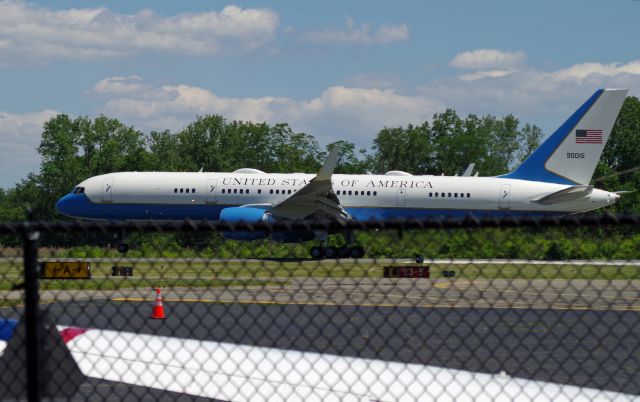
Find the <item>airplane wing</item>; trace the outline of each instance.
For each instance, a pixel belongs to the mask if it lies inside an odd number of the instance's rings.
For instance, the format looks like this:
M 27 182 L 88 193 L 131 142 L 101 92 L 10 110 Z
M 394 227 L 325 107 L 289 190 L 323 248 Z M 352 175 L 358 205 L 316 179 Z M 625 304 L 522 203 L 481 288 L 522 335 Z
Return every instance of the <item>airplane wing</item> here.
M 340 222 L 346 222 L 352 218 L 340 205 L 337 197 L 332 188 L 331 179 L 337 160 L 338 152 L 337 147 L 332 149 L 324 164 L 317 175 L 305 186 L 286 199 L 272 207 L 269 211 L 273 216 L 288 219 L 302 219 L 307 218 L 313 215 L 325 215 Z
M 275 348 L 105 330 L 57 326 L 61 336 L 83 375 L 90 377 L 220 400 L 253 402 L 342 400 L 347 401 L 395 401 L 399 402 L 449 400 L 508 400 L 512 401 L 595 400 L 640 401 L 638 396 L 584 387 L 511 377 L 505 373 L 493 374 L 425 365 Z M 0 340 L 0 355 L 4 347 L 5 341 Z
M 556 192 L 555 192 L 533 201 L 542 204 L 547 205 L 566 202 L 573 201 L 586 196 L 590 194 L 593 190 L 593 186 L 589 185 L 575 185 Z

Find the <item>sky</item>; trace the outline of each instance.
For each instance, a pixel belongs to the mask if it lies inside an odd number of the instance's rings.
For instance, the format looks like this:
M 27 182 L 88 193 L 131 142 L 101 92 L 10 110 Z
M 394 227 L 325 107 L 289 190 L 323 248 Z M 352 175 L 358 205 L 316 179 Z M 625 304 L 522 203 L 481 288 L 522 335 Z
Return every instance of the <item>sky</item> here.
M 640 1 L 624 0 L 503 1 L 485 0 L 371 2 L 325 0 L 321 2 L 279 1 L 115 1 L 73 0 L 29 2 L 14 0 L 0 0 L 0 187 L 7 188 L 39 169 L 38 147 L 43 122 L 60 112 L 74 117 L 108 115 L 145 132 L 168 129 L 176 132 L 200 115 L 220 114 L 231 120 L 287 122 L 295 129 L 313 135 L 321 145 L 343 139 L 368 148 L 381 128 L 429 121 L 434 114 L 451 107 L 461 114 L 515 115 L 521 122 L 539 125 L 547 136 L 599 87 L 630 88 L 630 95 L 640 96 Z

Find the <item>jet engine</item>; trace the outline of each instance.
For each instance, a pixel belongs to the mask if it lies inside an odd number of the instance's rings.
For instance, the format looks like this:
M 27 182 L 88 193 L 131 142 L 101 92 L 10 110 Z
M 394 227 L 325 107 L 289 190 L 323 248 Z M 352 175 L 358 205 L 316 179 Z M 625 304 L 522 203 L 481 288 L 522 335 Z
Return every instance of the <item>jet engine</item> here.
M 220 214 L 220 221 L 233 224 L 244 223 L 256 224 L 266 222 L 275 223 L 277 219 L 266 212 L 266 208 L 248 207 L 230 207 L 222 210 Z M 295 243 L 309 241 L 315 239 L 315 234 L 311 231 L 284 231 L 280 232 L 275 232 L 270 235 L 273 241 L 285 243 Z M 225 238 L 235 240 L 256 240 L 265 238 L 269 236 L 268 231 L 224 231 L 222 234 Z

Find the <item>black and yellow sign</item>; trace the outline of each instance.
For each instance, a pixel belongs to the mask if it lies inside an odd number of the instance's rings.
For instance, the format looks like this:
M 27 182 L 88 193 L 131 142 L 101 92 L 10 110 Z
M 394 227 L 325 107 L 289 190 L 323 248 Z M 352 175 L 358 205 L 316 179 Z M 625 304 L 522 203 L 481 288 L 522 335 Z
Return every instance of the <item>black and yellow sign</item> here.
M 40 274 L 42 279 L 91 279 L 91 274 L 89 262 L 80 261 L 62 262 L 58 261 L 56 262 L 44 262 L 40 264 Z
M 427 265 L 402 265 L 400 266 L 387 266 L 383 267 L 383 277 L 388 278 L 430 278 L 430 267 Z

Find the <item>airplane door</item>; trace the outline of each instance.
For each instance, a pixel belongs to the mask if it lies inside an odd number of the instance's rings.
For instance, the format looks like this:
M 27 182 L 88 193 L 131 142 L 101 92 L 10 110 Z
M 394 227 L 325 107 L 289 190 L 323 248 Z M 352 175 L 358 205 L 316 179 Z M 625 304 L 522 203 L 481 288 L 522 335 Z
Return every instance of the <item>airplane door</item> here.
M 215 179 L 211 179 L 207 181 L 206 194 L 206 203 L 216 203 L 217 199 L 217 180 Z
M 102 202 L 112 202 L 113 179 L 108 178 L 110 179 L 106 179 L 103 181 L 102 192 Z
M 501 186 L 499 202 L 499 209 L 510 209 L 510 195 L 511 185 L 509 184 L 502 184 Z
M 399 188 L 397 192 L 397 206 L 402 207 L 406 206 L 406 189 L 404 188 Z

